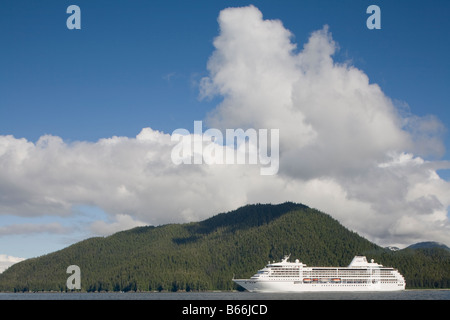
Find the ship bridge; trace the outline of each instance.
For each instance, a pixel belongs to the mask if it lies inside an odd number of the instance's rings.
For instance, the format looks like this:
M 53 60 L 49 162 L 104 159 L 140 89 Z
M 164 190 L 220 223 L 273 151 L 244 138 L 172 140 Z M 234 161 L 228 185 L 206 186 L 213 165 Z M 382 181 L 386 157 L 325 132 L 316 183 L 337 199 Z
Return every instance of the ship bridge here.
M 270 268 L 275 267 L 275 268 L 280 267 L 303 267 L 307 266 L 298 260 L 300 259 L 295 259 L 295 262 L 292 262 L 288 261 L 290 257 L 290 255 L 286 255 L 281 261 L 282 262 L 275 262 L 275 261 L 271 263 L 270 260 L 266 266 L 266 268 Z
M 376 264 L 372 258 L 371 261 L 372 262 L 368 262 L 366 257 L 364 256 L 355 256 L 351 262 L 348 266 L 349 268 L 352 267 L 352 268 L 357 267 L 361 267 L 365 268 L 370 267 L 383 267 L 383 266 L 377 263 Z

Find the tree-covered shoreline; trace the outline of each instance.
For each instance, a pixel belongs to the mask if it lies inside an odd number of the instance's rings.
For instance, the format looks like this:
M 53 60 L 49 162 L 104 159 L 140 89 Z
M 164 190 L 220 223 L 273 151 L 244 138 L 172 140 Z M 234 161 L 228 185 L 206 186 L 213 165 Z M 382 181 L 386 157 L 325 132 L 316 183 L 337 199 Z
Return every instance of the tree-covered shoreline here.
M 386 266 L 397 268 L 406 279 L 407 289 L 420 288 L 450 288 L 450 252 L 442 248 L 424 248 L 393 251 L 380 247 L 346 228 L 327 214 L 300 204 L 287 202 L 279 205 L 263 204 L 248 205 L 227 213 L 222 213 L 200 222 L 141 227 L 117 233 L 108 237 L 96 237 L 85 240 L 58 251 L 43 256 L 22 261 L 12 266 L 0 275 L 0 291 L 9 292 L 63 292 L 68 291 L 66 281 L 69 275 L 65 272 L 69 265 L 78 265 L 81 270 L 81 292 L 153 292 L 200 291 L 217 290 L 228 291 L 242 289 L 232 282 L 232 278 L 249 277 L 269 261 L 278 260 L 286 254 L 310 266 L 347 266 L 355 255 L 364 255 Z

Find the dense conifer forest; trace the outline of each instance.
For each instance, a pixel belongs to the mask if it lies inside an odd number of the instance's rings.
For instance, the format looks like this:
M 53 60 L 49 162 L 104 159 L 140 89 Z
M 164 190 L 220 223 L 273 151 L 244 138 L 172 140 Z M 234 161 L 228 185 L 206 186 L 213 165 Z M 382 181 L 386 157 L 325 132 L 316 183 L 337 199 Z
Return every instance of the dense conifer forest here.
M 300 204 L 284 203 L 278 205 L 262 204 L 248 205 L 231 212 L 219 214 L 203 221 L 183 224 L 169 224 L 156 227 L 140 227 L 117 233 L 108 237 L 96 237 L 85 240 L 53 253 L 23 261 L 12 266 L 0 275 L 0 291 L 67 291 L 66 281 L 69 276 L 66 272 L 68 265 L 79 265 L 81 272 L 81 291 L 172 291 L 233 290 L 240 289 L 231 281 L 234 276 L 238 278 L 249 277 L 269 261 L 277 260 L 290 253 L 292 259 L 298 259 L 310 266 L 347 266 L 355 255 L 365 255 L 384 265 L 396 267 L 406 278 L 407 288 L 450 288 L 450 251 L 442 248 L 424 248 L 393 251 L 378 246 L 346 228 L 327 214 Z

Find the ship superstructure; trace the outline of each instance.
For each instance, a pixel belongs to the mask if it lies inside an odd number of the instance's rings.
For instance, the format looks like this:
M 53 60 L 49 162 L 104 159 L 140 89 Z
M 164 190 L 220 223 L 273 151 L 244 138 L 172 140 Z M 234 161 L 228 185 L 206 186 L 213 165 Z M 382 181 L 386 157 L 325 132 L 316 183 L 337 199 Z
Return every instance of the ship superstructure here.
M 405 289 L 405 281 L 403 277 L 396 269 L 389 267 L 385 267 L 373 261 L 368 262 L 365 256 L 355 256 L 351 262 L 347 267 L 309 267 L 302 263 L 297 259 L 293 262 L 289 262 L 289 256 L 285 256 L 280 262 L 269 263 L 249 279 L 233 279 L 233 281 L 247 290 L 254 292 L 296 292 L 319 291 L 396 291 Z

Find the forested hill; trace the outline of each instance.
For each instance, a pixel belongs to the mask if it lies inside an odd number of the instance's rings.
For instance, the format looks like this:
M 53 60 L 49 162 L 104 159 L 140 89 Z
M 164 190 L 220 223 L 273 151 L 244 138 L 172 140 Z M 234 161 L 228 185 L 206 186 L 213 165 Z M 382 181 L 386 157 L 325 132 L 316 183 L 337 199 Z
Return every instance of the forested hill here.
M 249 277 L 266 264 L 268 260 L 277 260 L 290 253 L 293 260 L 298 258 L 309 266 L 347 266 L 355 255 L 365 255 L 384 265 L 396 267 L 406 277 L 407 287 L 450 287 L 450 254 L 447 250 L 433 249 L 407 249 L 394 252 L 380 247 L 350 231 L 328 215 L 300 204 L 284 203 L 278 205 L 264 204 L 248 205 L 231 212 L 219 214 L 201 222 L 182 224 L 171 224 L 155 227 L 140 227 L 105 237 L 90 238 L 51 254 L 23 261 L 12 266 L 0 275 L 0 291 L 66 291 L 67 268 L 70 264 L 81 267 L 81 291 L 125 291 L 227 290 L 238 289 L 231 277 Z

